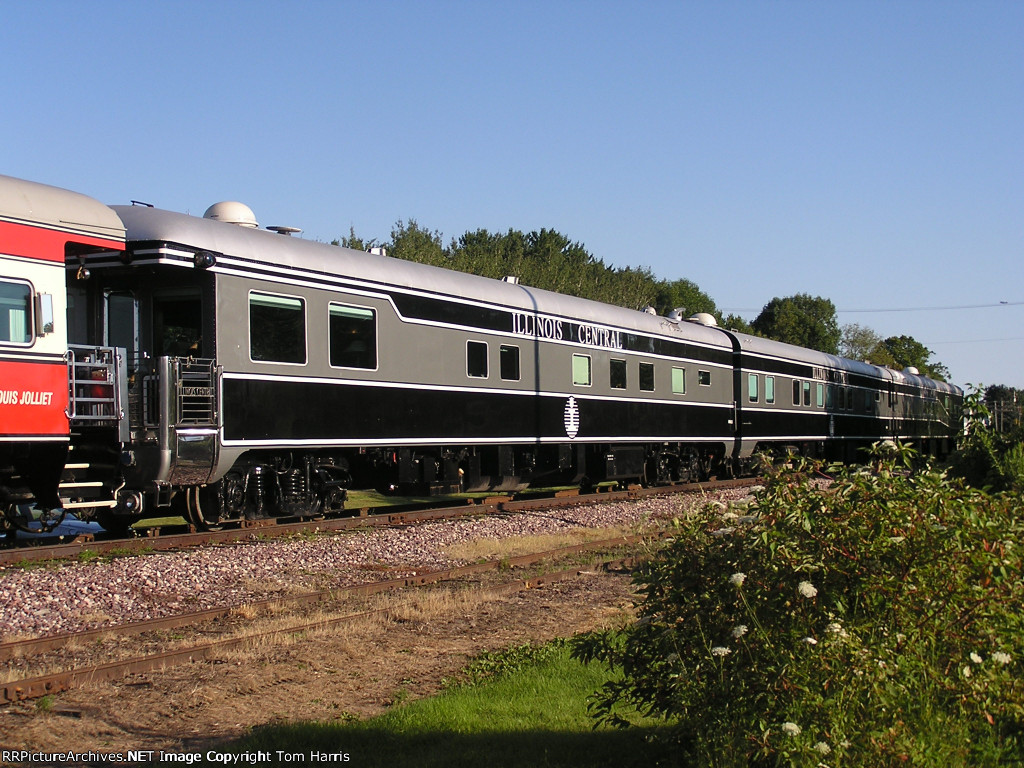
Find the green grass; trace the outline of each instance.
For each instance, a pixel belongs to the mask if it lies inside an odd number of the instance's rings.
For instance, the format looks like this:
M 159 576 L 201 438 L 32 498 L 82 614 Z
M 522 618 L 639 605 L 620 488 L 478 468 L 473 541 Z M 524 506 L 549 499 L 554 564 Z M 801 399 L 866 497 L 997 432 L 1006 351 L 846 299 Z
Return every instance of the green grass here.
M 349 717 L 337 722 L 265 726 L 232 747 L 231 751 L 268 751 L 275 757 L 278 751 L 305 754 L 308 763 L 311 753 L 348 753 L 352 766 L 381 766 L 523 768 L 591 766 L 612 766 L 622 768 L 671 764 L 666 748 L 648 741 L 659 729 L 655 723 L 629 730 L 595 729 L 586 709 L 587 696 L 607 679 L 605 670 L 597 665 L 586 666 L 570 659 L 567 647 L 560 645 L 536 659 L 513 648 L 511 662 L 492 656 L 467 670 L 471 679 L 487 678 L 482 682 L 455 686 L 434 697 L 402 704 L 373 719 L 360 722 Z

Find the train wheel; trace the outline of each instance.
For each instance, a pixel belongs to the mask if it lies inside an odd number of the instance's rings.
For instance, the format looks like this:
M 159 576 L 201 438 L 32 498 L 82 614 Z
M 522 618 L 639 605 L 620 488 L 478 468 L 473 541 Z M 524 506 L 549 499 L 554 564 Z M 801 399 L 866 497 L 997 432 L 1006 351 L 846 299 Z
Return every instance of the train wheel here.
M 221 504 L 217 486 L 191 486 L 185 490 L 187 520 L 199 530 L 204 531 L 220 530 L 221 526 Z

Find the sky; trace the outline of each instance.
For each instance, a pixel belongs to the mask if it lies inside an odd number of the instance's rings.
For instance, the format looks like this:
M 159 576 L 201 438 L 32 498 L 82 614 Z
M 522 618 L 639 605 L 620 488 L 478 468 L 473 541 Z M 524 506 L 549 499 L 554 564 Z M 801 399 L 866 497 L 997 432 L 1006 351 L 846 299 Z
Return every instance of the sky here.
M 858 323 L 885 337 L 907 334 L 927 346 L 957 384 L 1024 386 L 1024 5 L 1011 0 L 708 1 L 463 0 L 112 2 L 0 0 L 0 95 L 0 173 L 72 189 L 114 205 L 138 200 L 200 216 L 214 201 L 241 200 L 253 208 L 261 224 L 301 227 L 305 238 L 327 241 L 349 234 L 386 241 L 399 219 L 441 232 L 445 243 L 468 231 L 558 230 L 611 266 L 648 266 L 659 278 L 692 280 L 724 310 L 752 320 L 772 298 L 804 293 L 833 300 L 840 324 Z

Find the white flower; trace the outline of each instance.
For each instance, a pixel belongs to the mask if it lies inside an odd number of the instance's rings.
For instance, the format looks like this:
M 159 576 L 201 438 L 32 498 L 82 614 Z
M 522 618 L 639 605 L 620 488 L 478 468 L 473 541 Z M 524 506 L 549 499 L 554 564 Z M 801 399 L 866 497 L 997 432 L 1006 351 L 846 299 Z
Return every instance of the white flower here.
M 820 741 L 814 745 L 814 749 L 818 752 L 823 755 L 827 755 L 831 753 L 832 749 L 826 742 Z
M 739 639 L 749 631 L 747 625 L 741 625 L 734 627 L 731 633 L 733 638 Z
M 844 627 L 838 622 L 832 622 L 826 626 L 826 633 L 838 636 L 838 637 L 843 638 L 848 636 Z
M 790 736 L 799 736 L 802 730 L 799 725 L 791 722 L 784 722 L 781 727 L 782 731 L 786 734 Z
M 716 646 L 711 649 L 711 653 L 713 656 L 722 657 L 729 655 L 731 653 L 731 649 L 724 647 L 720 646 Z
M 972 671 L 971 673 L 971 668 L 968 666 L 964 666 L 962 669 L 962 674 L 964 678 L 967 678 L 971 677 Z
M 746 578 L 746 574 L 742 572 L 735 572 L 729 579 L 730 584 L 737 587 L 742 586 Z
M 968 655 L 971 661 L 976 664 L 981 664 L 983 660 L 981 656 L 975 652 L 972 652 Z
M 997 663 L 1001 665 L 1008 665 L 1011 661 L 1011 656 L 1004 652 L 999 651 L 991 653 L 991 659 Z
M 809 581 L 801 581 L 798 586 L 798 591 L 801 596 L 808 598 L 812 598 L 816 596 L 818 592 L 817 588 Z
M 801 641 L 809 645 L 815 645 L 819 642 L 814 638 L 809 636 L 803 638 Z

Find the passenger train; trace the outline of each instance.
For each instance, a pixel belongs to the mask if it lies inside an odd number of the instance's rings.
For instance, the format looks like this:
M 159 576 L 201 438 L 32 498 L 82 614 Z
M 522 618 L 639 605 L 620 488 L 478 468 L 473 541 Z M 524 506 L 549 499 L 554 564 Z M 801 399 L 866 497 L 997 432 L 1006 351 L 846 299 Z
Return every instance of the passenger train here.
M 758 452 L 786 450 L 847 461 L 878 439 L 904 440 L 933 455 L 948 452 L 958 430 L 962 391 L 951 384 L 719 328 L 708 316 L 662 316 L 480 277 L 297 238 L 290 227 L 259 228 L 251 210 L 238 203 L 219 203 L 200 218 L 137 204 L 109 207 L 84 195 L 0 176 L 0 492 L 8 526 L 73 510 L 116 531 L 145 516 L 173 510 L 204 529 L 231 519 L 315 515 L 343 510 L 347 489 L 368 487 L 422 493 L 517 490 L 532 485 L 681 481 L 746 471 Z

